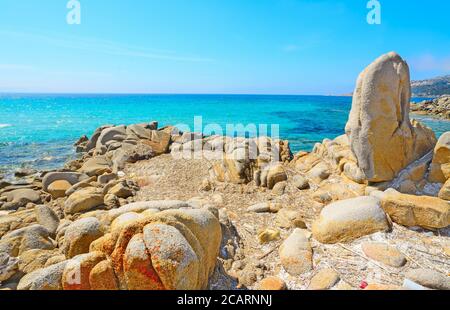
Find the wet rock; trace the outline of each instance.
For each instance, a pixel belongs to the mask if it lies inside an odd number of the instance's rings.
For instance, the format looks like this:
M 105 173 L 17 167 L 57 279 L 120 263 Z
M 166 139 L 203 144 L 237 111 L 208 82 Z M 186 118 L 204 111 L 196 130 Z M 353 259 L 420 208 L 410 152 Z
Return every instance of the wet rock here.
M 20 178 L 32 175 L 36 173 L 37 171 L 33 169 L 29 168 L 22 168 L 17 170 L 16 170 L 14 174 L 16 178 L 17 177 Z

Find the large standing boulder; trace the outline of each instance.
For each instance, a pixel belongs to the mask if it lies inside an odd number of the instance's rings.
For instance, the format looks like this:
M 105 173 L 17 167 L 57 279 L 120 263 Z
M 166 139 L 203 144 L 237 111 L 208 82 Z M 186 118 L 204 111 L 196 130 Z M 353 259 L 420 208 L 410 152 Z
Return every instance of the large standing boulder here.
M 380 57 L 363 71 L 358 78 L 356 88 L 354 93 L 352 107 L 346 127 L 346 132 L 349 137 L 352 150 L 357 159 L 358 165 L 368 181 L 375 182 L 390 181 L 407 165 L 423 156 L 433 148 L 436 142 L 436 138 L 432 130 L 416 122 L 411 123 L 409 116 L 411 92 L 409 66 L 397 53 L 391 52 Z
M 386 231 L 390 229 L 390 223 L 385 213 L 381 207 L 381 204 L 378 198 L 365 196 L 354 198 L 333 203 L 327 206 L 321 211 L 319 219 L 313 223 L 312 231 L 315 238 L 322 243 L 334 243 L 351 241 L 360 237 L 380 231 Z

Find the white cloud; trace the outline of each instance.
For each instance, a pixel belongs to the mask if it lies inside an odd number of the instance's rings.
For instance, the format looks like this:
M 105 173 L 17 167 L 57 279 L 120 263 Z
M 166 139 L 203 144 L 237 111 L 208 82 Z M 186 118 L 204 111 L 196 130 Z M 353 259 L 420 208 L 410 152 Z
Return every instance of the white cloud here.
M 424 54 L 412 59 L 411 64 L 413 69 L 419 71 L 443 71 L 445 72 L 450 71 L 450 56 L 444 57 L 437 57 L 431 54 Z
M 95 52 L 118 56 L 133 57 L 137 57 L 151 59 L 192 62 L 210 62 L 214 61 L 213 59 L 188 55 L 181 55 L 172 51 L 158 49 L 137 47 L 138 46 L 124 45 L 111 41 L 77 37 L 60 37 L 19 32 L 0 31 L 0 36 L 6 36 L 25 39 L 26 40 L 35 40 L 42 44 L 47 44 L 64 48 L 75 49 Z

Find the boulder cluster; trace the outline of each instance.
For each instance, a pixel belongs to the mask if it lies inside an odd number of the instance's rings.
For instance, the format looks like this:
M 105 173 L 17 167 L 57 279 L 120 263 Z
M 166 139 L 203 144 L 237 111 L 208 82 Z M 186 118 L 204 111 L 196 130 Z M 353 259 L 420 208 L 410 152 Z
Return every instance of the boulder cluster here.
M 444 119 L 450 119 L 450 95 L 444 95 L 440 97 L 432 100 L 427 100 L 417 103 L 411 103 L 411 111 L 418 114 L 422 114 L 429 115 Z
M 379 58 L 362 72 L 358 79 L 351 110 L 344 135 L 318 143 L 311 152 L 292 154 L 287 141 L 264 137 L 250 138 L 206 136 L 200 133 L 183 133 L 171 126 L 159 129 L 156 122 L 124 126 L 101 126 L 90 137 L 82 136 L 75 145 L 80 157 L 67 163 L 64 169 L 39 173 L 20 171 L 21 183 L 0 182 L 0 288 L 27 290 L 137 290 L 243 288 L 270 290 L 301 288 L 316 290 L 339 289 L 450 289 L 448 262 L 450 251 L 448 241 L 433 261 L 445 263 L 439 265 L 413 260 L 407 250 L 391 244 L 409 244 L 416 241 L 399 239 L 399 235 L 415 234 L 421 239 L 433 235 L 440 239 L 427 242 L 435 246 L 449 234 L 450 216 L 450 131 L 437 139 L 433 131 L 409 116 L 411 91 L 408 65 L 398 54 L 390 53 Z M 355 256 L 368 261 L 395 278 L 391 281 L 375 281 L 356 283 L 347 273 L 363 271 L 355 262 Z M 200 175 L 198 190 L 190 192 L 184 185 L 175 189 L 176 180 L 193 183 L 194 173 Z M 159 185 L 168 187 L 174 194 L 159 201 L 147 193 L 160 191 Z M 189 170 L 195 160 L 201 161 L 207 169 Z M 329 263 L 335 255 L 340 257 L 343 269 Z M 157 182 L 166 175 L 173 175 L 167 184 Z M 341 259 L 343 250 L 348 259 Z M 145 170 L 146 165 L 156 171 Z

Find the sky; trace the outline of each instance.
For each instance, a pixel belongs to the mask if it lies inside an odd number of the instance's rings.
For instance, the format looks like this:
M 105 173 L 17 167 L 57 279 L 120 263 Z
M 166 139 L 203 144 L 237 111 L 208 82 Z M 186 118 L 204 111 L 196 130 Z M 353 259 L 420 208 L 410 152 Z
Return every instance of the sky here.
M 352 92 L 359 73 L 378 56 L 390 51 L 397 51 L 410 65 L 412 79 L 421 79 L 450 74 L 450 1 L 436 0 L 419 1 L 405 0 L 381 0 L 381 25 L 367 24 L 367 0 L 138 0 L 129 1 L 109 0 L 79 0 L 81 21 L 80 25 L 67 23 L 68 0 L 48 0 L 32 1 L 0 0 L 0 92 L 81 93 L 176 93 L 265 94 L 305 94 L 334 95 Z

